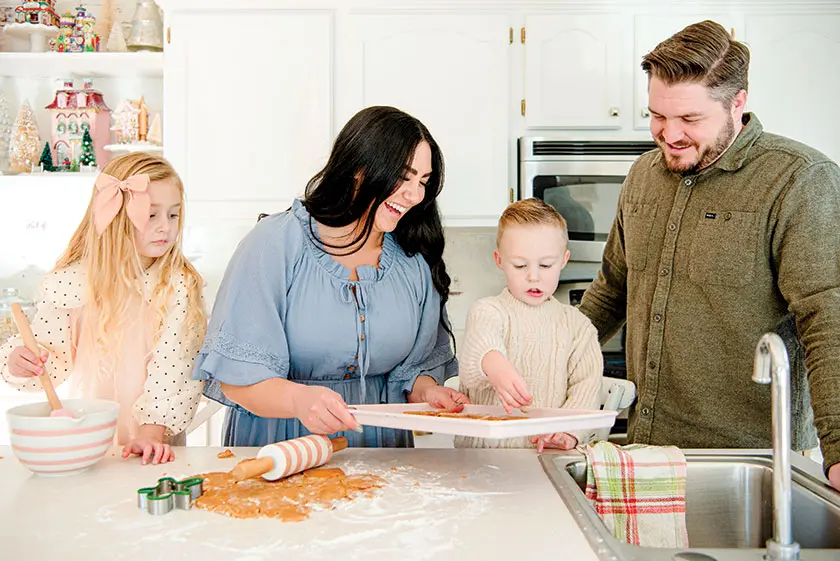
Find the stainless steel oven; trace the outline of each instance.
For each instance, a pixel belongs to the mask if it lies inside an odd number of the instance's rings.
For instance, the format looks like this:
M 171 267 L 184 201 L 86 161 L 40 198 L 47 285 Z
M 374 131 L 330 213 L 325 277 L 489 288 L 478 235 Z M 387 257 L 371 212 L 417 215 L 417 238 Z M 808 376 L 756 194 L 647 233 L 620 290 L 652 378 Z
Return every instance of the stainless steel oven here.
M 566 219 L 569 229 L 571 261 L 601 262 L 606 239 L 615 216 L 621 186 L 632 164 L 639 155 L 657 147 L 653 141 L 584 141 L 564 140 L 539 137 L 524 137 L 519 139 L 519 198 L 537 197 L 554 206 Z
M 653 141 L 579 141 L 534 137 L 524 137 L 519 139 L 519 198 L 537 197 L 554 206 L 566 219 L 569 231 L 571 260 L 562 274 L 555 296 L 559 301 L 578 306 L 586 289 L 594 278 L 602 259 L 605 243 L 615 217 L 621 186 L 632 164 L 639 155 L 657 147 Z M 626 327 L 610 339 L 602 343 L 605 376 L 626 378 L 625 349 Z

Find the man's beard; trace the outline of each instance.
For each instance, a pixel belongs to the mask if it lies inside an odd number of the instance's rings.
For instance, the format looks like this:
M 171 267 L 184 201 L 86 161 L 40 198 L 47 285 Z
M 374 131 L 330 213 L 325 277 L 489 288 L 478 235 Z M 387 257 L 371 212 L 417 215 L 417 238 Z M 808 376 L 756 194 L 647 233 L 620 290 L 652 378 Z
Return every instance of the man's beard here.
M 687 175 L 692 175 L 703 169 L 715 161 L 723 154 L 733 141 L 735 134 L 735 127 L 733 122 L 728 118 L 724 127 L 713 143 L 709 145 L 699 152 L 698 158 L 693 162 L 683 163 L 677 159 L 670 159 L 666 147 L 666 143 L 661 134 L 655 140 L 663 154 L 666 165 L 670 171 Z M 692 143 L 691 146 L 697 147 L 697 144 Z

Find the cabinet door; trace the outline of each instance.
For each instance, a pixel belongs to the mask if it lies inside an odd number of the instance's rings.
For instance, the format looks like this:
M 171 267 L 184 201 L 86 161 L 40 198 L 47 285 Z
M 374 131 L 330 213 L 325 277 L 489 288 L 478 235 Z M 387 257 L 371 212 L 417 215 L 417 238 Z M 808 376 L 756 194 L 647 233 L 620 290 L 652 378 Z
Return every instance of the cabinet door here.
M 246 11 L 212 10 L 175 11 L 167 18 L 172 33 L 165 57 L 165 149 L 167 155 L 183 177 L 192 201 L 289 201 L 302 192 L 307 181 L 326 160 L 332 137 L 332 43 L 333 17 L 331 12 L 298 12 L 291 10 L 255 9 Z
M 782 18 L 775 16 L 751 16 L 747 18 L 746 33 L 751 52 L 751 66 L 749 80 L 748 110 L 755 111 L 766 130 L 794 138 L 823 152 L 835 161 L 840 163 L 840 110 L 837 94 L 840 89 L 840 66 L 837 62 L 840 57 L 840 15 L 836 14 L 789 15 Z
M 623 28 L 623 16 L 566 14 L 562 15 L 535 15 L 526 17 L 525 32 L 525 121 L 528 128 L 616 129 L 621 127 L 621 63 L 620 56 L 627 34 Z
M 445 159 L 445 183 L 439 202 L 447 225 L 494 225 L 508 201 L 509 185 L 509 107 L 508 103 L 509 29 L 507 15 L 417 15 L 413 16 L 369 14 L 348 16 L 347 35 L 339 35 L 337 42 L 338 61 L 337 68 L 337 127 L 341 127 L 357 110 L 374 105 L 390 105 L 410 113 L 424 123 L 440 146 Z
M 707 20 L 715 21 L 734 33 L 736 39 L 742 40 L 744 26 L 743 17 L 735 14 L 721 13 L 688 13 L 663 15 L 655 14 L 640 14 L 635 17 L 634 30 L 634 129 L 643 130 L 649 129 L 650 123 L 650 117 L 648 109 L 648 78 L 640 66 L 643 57 L 655 48 L 658 44 L 689 25 Z

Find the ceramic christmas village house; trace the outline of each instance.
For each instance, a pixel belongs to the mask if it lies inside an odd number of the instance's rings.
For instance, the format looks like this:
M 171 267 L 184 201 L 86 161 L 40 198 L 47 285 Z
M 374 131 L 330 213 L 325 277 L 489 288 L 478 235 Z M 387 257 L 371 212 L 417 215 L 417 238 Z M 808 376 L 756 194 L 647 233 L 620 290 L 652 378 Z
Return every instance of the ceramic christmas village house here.
M 142 99 L 139 101 L 124 99 L 113 112 L 113 125 L 110 130 L 115 132 L 115 142 L 118 144 L 131 144 L 139 141 L 139 120 L 141 109 L 146 107 Z
M 72 81 L 65 81 L 63 89 L 58 90 L 52 103 L 45 107 L 51 111 L 51 148 L 54 162 L 57 166 L 69 167 L 78 162 L 81 152 L 84 131 L 88 130 L 93 142 L 97 164 L 101 168 L 108 160 L 109 153 L 103 149 L 110 140 L 110 115 L 111 111 L 105 103 L 101 92 L 93 88 L 89 79 L 85 81 L 82 89 L 74 89 Z
M 14 23 L 25 23 L 38 24 L 55 27 L 58 26 L 59 18 L 54 10 L 55 4 L 55 0 L 42 1 L 24 1 L 15 8 L 14 17 Z
M 60 30 L 58 36 L 50 42 L 53 50 L 59 52 L 92 52 L 99 51 L 100 43 L 100 38 L 94 31 L 97 19 L 83 7 L 77 7 L 75 14 L 69 11 L 64 13 L 61 17 L 59 26 Z

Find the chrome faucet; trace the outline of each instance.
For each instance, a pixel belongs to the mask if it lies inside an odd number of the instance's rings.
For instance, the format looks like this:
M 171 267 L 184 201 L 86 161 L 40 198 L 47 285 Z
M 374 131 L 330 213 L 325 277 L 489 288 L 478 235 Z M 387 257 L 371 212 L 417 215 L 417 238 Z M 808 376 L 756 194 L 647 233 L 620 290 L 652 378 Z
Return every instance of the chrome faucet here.
M 800 546 L 792 539 L 792 492 L 790 456 L 791 444 L 790 370 L 788 356 L 785 345 L 780 336 L 774 333 L 766 333 L 760 339 L 756 349 L 754 368 L 752 380 L 761 384 L 771 383 L 772 426 L 773 448 L 773 520 L 774 536 L 767 541 L 767 559 L 771 561 L 798 561 Z

